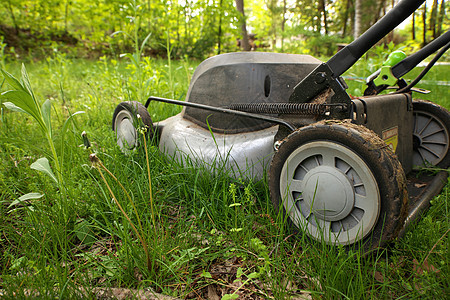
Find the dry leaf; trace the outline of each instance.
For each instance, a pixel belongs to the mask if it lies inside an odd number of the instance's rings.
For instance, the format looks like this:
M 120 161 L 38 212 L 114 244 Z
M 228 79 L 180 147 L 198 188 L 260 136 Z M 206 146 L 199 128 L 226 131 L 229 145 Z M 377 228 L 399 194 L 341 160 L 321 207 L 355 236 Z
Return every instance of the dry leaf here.
M 375 280 L 381 283 L 385 282 L 384 281 L 384 277 L 382 273 L 378 271 L 375 271 L 374 276 Z
M 422 184 L 417 183 L 413 185 L 417 188 L 422 188 L 426 186 L 427 184 L 424 183 Z
M 300 294 L 294 295 L 289 299 L 294 300 L 311 300 L 313 299 L 311 295 L 307 293 L 304 293 Z
M 218 294 L 215 286 L 211 285 L 209 285 L 208 288 L 208 299 L 213 300 L 220 300 L 220 298 Z
M 438 269 L 428 262 L 428 259 L 424 259 L 426 260 L 421 264 L 415 259 L 413 259 L 413 268 L 414 272 L 418 275 L 422 275 L 424 272 L 433 273 L 438 273 L 441 271 Z
M 293 282 L 289 280 L 289 281 L 286 279 L 285 278 L 282 282 L 282 286 L 284 286 L 286 290 L 290 292 L 294 292 L 298 289 L 297 285 Z

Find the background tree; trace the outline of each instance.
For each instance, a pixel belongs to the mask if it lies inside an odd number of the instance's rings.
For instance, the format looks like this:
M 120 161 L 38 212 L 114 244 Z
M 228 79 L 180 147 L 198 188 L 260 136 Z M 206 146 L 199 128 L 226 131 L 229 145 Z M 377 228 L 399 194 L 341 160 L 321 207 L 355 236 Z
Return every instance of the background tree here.
M 354 33 L 354 37 L 355 39 L 359 37 L 361 35 L 362 27 L 362 0 L 355 0 L 355 10 Z
M 427 14 L 427 4 L 425 1 L 422 12 L 423 30 L 423 37 L 422 44 L 424 47 L 427 43 L 426 33 L 427 31 L 427 22 L 426 18 Z
M 285 30 L 285 26 L 287 19 L 286 20 L 287 6 L 287 1 L 285 0 L 283 0 L 283 9 L 281 25 L 281 51 L 283 51 L 284 47 Z
M 326 5 L 326 0 L 320 0 L 319 3 L 319 10 L 323 18 L 323 22 L 324 30 L 325 35 L 328 35 L 328 24 L 327 20 Z
M 448 16 L 446 13 L 446 11 L 445 0 L 442 0 L 440 6 L 439 15 L 438 13 L 437 28 L 437 34 L 439 37 L 442 33 L 442 29 L 444 17 L 448 18 Z
M 7 10 L 10 16 L 12 22 L 15 29 L 16 34 L 18 34 L 19 30 L 19 26 L 16 20 L 15 13 L 13 7 L 17 5 L 19 3 L 16 3 L 11 0 L 6 0 L 8 1 L 4 1 L 3 4 Z
M 432 33 L 433 38 L 435 38 L 437 37 L 437 33 L 438 7 L 438 0 L 433 0 L 430 16 L 430 23 L 429 21 L 430 30 Z
M 237 10 L 240 14 L 241 36 L 240 43 L 241 48 L 245 51 L 250 51 L 251 49 L 249 42 L 245 17 L 244 6 L 244 1 L 242 0 L 235 0 L 236 4 L 236 8 Z

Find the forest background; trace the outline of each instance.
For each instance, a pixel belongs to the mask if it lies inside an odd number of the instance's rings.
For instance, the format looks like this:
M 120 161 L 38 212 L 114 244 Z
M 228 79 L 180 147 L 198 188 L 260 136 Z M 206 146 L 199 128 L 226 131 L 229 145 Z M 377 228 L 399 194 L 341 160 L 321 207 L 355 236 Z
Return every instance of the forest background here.
M 270 51 L 310 54 L 317 56 L 330 56 L 337 50 L 336 43 L 348 43 L 376 22 L 398 1 L 394 0 L 254 0 L 200 0 L 167 1 L 153 0 L 132 2 L 128 0 L 100 1 L 72 0 L 5 0 L 0 3 L 0 33 L 3 55 L 15 57 L 31 56 L 35 59 L 49 54 L 49 51 L 63 51 L 74 57 L 98 57 L 104 55 L 112 56 L 131 51 L 135 45 L 134 40 L 142 41 L 148 36 L 144 54 L 166 56 L 168 45 L 174 58 L 188 57 L 202 59 L 211 55 L 240 50 L 237 46 L 239 42 L 244 50 L 256 49 Z M 389 35 L 382 42 L 386 44 L 392 41 L 397 44 L 405 42 L 415 50 L 445 32 L 450 26 L 448 18 L 449 1 L 432 0 L 425 3 L 402 28 Z M 247 39 L 242 36 L 249 36 L 250 45 L 246 44 Z

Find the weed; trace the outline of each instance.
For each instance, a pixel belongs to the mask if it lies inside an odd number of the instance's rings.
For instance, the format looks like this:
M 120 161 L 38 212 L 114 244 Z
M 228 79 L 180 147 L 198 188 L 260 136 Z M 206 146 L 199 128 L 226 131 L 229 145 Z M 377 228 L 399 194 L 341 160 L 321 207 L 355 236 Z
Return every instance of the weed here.
M 65 199 L 65 192 L 62 162 L 64 155 L 64 148 L 62 148 L 59 156 L 57 152 L 54 140 L 54 132 L 52 128 L 51 116 L 52 104 L 48 98 L 44 103 L 40 104 L 37 99 L 31 87 L 28 74 L 24 65 L 22 65 L 22 69 L 21 82 L 12 75 L 2 69 L 2 73 L 5 79 L 13 89 L 2 93 L 1 98 L 7 101 L 2 103 L 5 107 L 11 110 L 27 114 L 29 115 L 37 122 L 49 145 L 56 171 L 56 176 L 53 172 L 47 158 L 44 157 L 39 159 L 30 166 L 31 168 L 42 172 L 50 177 L 58 186 Z M 78 112 L 69 116 L 62 128 L 61 133 L 62 142 L 64 142 L 64 137 L 68 127 L 74 116 L 83 112 Z M 62 209 L 65 206 L 60 204 Z
M 7 45 L 8 44 L 4 43 L 4 36 L 1 36 L 0 39 L 0 68 L 5 69 L 5 62 L 6 58 L 5 51 Z

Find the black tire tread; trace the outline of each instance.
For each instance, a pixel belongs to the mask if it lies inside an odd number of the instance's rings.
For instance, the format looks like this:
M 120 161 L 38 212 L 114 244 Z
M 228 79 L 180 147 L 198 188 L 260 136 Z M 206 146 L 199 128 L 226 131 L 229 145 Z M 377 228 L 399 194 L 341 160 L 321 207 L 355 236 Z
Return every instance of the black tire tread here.
M 323 121 L 307 126 L 301 128 L 292 133 L 283 140 L 278 150 L 272 160 L 269 171 L 269 187 L 272 201 L 276 208 L 282 208 L 284 214 L 284 209 L 280 203 L 280 196 L 279 179 L 281 168 L 288 156 L 294 149 L 288 149 L 282 146 L 288 141 L 295 141 L 287 148 L 296 148 L 301 145 L 296 145 L 295 140 L 301 141 L 312 137 L 319 130 L 326 136 L 335 141 L 344 136 L 350 139 L 342 139 L 355 141 L 353 146 L 368 150 L 369 154 L 369 158 L 363 159 L 371 168 L 378 165 L 382 168 L 381 172 L 376 172 L 375 176 L 383 176 L 382 181 L 387 182 L 393 182 L 387 189 L 379 186 L 381 197 L 385 199 L 393 199 L 386 204 L 382 200 L 382 204 L 379 220 L 383 218 L 382 222 L 378 221 L 372 233 L 363 240 L 364 252 L 378 247 L 383 246 L 389 241 L 397 237 L 404 223 L 407 213 L 408 196 L 406 186 L 406 177 L 399 161 L 395 155 L 382 140 L 372 131 L 363 126 L 357 125 L 345 120 L 341 121 L 334 120 L 332 121 Z

